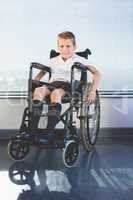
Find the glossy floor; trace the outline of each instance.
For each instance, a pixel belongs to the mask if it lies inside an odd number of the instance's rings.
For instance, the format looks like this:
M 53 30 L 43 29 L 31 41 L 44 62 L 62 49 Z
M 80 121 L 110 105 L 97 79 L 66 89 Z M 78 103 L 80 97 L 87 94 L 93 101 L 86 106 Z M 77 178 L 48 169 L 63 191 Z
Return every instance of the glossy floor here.
M 76 163 L 72 168 L 66 168 L 62 161 L 62 152 L 59 150 L 40 150 L 34 147 L 32 148 L 30 153 L 28 157 L 25 161 L 21 162 L 14 162 L 8 157 L 6 147 L 8 142 L 2 142 L 1 140 L 0 147 L 0 196 L 5 200 L 49 200 L 53 199 L 60 200 L 90 200 L 133 200 L 133 143 L 124 142 L 115 143 L 111 143 L 97 144 L 93 150 L 89 153 L 85 152 L 81 146 L 80 148 L 80 154 Z

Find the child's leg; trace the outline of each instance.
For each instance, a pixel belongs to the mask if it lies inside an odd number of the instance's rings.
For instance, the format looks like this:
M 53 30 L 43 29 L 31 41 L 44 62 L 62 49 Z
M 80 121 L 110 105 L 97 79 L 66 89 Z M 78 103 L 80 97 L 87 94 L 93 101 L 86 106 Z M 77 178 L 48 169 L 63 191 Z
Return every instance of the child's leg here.
M 39 120 L 42 112 L 42 107 L 43 103 L 42 102 L 44 98 L 50 94 L 50 91 L 45 87 L 47 86 L 44 86 L 36 88 L 34 93 L 33 100 L 33 110 L 31 114 L 31 127 L 32 135 L 34 135 L 35 134 L 38 127 Z
M 48 119 L 47 130 L 49 133 L 53 133 L 54 131 L 54 129 L 58 121 L 61 111 L 62 108 L 61 103 L 55 102 L 56 103 L 51 103 L 50 108 L 49 106 Z
M 49 109 L 48 117 L 48 121 L 47 130 L 50 137 L 54 137 L 54 130 L 59 118 L 61 111 L 62 108 L 61 103 L 61 99 L 63 95 L 64 97 L 65 91 L 62 89 L 55 89 L 51 94 L 51 105 Z
M 33 108 L 31 115 L 31 130 L 33 136 L 35 134 L 38 127 L 39 120 L 42 112 L 42 105 L 43 105 L 42 101 L 38 100 L 33 100 L 33 106 L 32 104 Z

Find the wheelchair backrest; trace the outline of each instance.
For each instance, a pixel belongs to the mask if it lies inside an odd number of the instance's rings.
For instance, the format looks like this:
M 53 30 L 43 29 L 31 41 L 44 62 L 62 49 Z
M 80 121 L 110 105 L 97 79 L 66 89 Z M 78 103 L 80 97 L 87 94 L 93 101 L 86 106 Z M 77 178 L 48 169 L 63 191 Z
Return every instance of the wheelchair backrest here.
M 76 54 L 87 59 L 88 59 L 88 55 L 91 55 L 91 51 L 88 49 L 87 49 L 84 51 L 76 52 Z M 58 52 L 52 49 L 50 52 L 50 58 L 52 58 L 57 56 L 60 54 Z
M 86 48 L 88 49 L 86 49 L 83 51 L 75 52 L 76 54 L 87 59 L 88 59 L 88 56 L 92 54 L 91 53 L 90 49 Z M 87 73 L 83 71 L 81 74 L 80 82 L 81 81 L 82 82 L 83 81 L 87 82 Z M 59 55 L 59 52 L 58 52 L 53 49 L 50 51 L 50 59 Z

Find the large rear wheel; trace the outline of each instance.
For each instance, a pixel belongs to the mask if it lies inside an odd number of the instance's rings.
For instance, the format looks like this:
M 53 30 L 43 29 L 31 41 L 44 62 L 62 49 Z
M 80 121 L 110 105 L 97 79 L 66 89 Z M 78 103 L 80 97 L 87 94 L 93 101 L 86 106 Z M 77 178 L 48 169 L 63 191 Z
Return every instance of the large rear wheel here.
M 96 97 L 95 102 L 89 105 L 85 102 L 86 97 L 89 92 L 90 88 L 90 84 L 88 84 L 83 92 L 83 104 L 81 110 L 80 128 L 81 138 L 83 146 L 86 151 L 90 151 L 92 147 L 96 143 L 99 131 L 100 123 L 100 101 L 98 91 L 96 91 Z

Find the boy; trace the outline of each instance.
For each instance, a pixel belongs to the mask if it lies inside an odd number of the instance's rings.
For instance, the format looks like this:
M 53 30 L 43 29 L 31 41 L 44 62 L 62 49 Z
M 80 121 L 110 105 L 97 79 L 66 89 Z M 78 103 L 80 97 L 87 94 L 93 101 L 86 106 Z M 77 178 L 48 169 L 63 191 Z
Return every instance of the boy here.
M 50 59 L 48 66 L 51 67 L 52 72 L 50 80 L 49 79 L 50 86 L 44 86 L 36 88 L 34 92 L 33 99 L 33 105 L 32 130 L 36 130 L 38 125 L 39 119 L 39 115 L 35 114 L 34 113 L 34 108 L 38 107 L 38 108 L 41 112 L 42 106 L 42 102 L 45 98 L 46 96 L 50 96 L 51 104 L 49 113 L 48 118 L 47 133 L 48 131 L 49 140 L 50 140 L 55 137 L 54 136 L 54 129 L 57 123 L 58 118 L 61 112 L 61 100 L 65 93 L 65 91 L 70 91 L 71 66 L 72 66 L 74 62 L 79 62 L 86 66 L 88 70 L 92 73 L 93 77 L 92 78 L 92 83 L 90 91 L 87 97 L 87 103 L 90 104 L 94 102 L 96 93 L 96 90 L 99 84 L 100 76 L 100 74 L 96 68 L 88 64 L 88 60 L 75 54 L 74 52 L 76 49 L 76 42 L 74 34 L 71 32 L 68 31 L 58 34 L 57 40 L 58 50 L 60 54 L 57 57 Z M 43 71 L 40 71 L 34 79 L 39 80 L 43 77 L 44 73 Z M 56 89 L 53 89 L 52 85 L 56 87 Z M 77 71 L 77 75 L 78 77 L 78 73 Z

